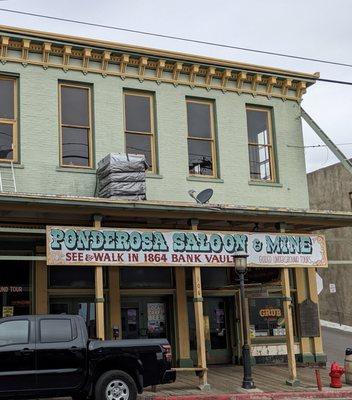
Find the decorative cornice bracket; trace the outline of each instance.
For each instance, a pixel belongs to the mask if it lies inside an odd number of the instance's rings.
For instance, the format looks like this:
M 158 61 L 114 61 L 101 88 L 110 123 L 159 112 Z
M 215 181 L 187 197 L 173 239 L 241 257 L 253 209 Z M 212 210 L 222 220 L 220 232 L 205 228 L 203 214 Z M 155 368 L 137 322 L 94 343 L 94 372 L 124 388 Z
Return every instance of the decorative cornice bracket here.
M 1 38 L 0 58 L 0 59 L 3 64 L 6 63 L 7 52 L 8 50 L 9 41 L 9 37 L 3 36 Z
M 52 44 L 53 43 L 45 42 L 43 44 L 43 55 L 42 53 L 43 68 L 46 69 L 48 68 L 49 58 L 50 60 L 50 55 Z
M 221 87 L 223 92 L 225 92 L 228 81 L 232 76 L 232 71 L 229 69 L 227 69 L 223 71 L 221 81 Z
M 286 99 L 289 88 L 293 87 L 292 86 L 292 80 L 290 79 L 285 79 L 282 84 L 282 88 L 281 92 L 283 97 L 282 98 L 283 101 L 287 100 Z
M 139 65 L 138 72 L 140 82 L 143 82 L 145 73 L 145 70 L 148 64 L 148 58 L 146 57 L 140 57 L 139 61 Z
M 107 76 L 107 73 L 109 62 L 111 58 L 111 52 L 109 51 L 104 51 L 102 57 L 101 68 L 102 72 L 102 76 L 105 77 Z
M 31 41 L 28 39 L 23 39 L 22 42 L 22 51 L 21 55 L 22 61 L 22 65 L 25 66 L 29 63 L 26 62 L 28 61 L 30 45 Z
M 181 70 L 182 72 L 183 64 L 181 62 L 176 62 L 174 65 L 172 76 L 173 83 L 176 87 L 178 84 L 179 77 Z
M 82 64 L 83 74 L 85 74 L 86 75 L 88 73 L 89 61 L 92 55 L 92 49 L 86 48 L 83 51 L 83 55 Z
M 299 102 L 301 100 L 304 93 L 306 93 L 306 83 L 301 81 L 297 83 L 296 90 L 296 95 Z
M 195 82 L 197 74 L 199 73 L 200 66 L 197 64 L 195 64 L 191 66 L 190 70 L 189 79 L 190 86 L 192 89 L 195 85 Z
M 252 91 L 253 96 L 256 96 L 256 93 L 258 84 L 262 82 L 262 75 L 260 74 L 255 74 L 252 79 L 251 89 Z
M 65 45 L 63 48 L 63 69 L 66 73 L 69 69 L 70 57 L 72 53 L 72 46 Z
M 205 79 L 205 83 L 207 90 L 211 90 L 211 88 L 212 80 L 216 73 L 216 68 L 214 67 L 209 67 L 207 70 Z
M 126 69 L 127 71 L 127 66 L 130 60 L 130 56 L 126 54 L 122 54 L 120 58 L 120 69 L 121 79 L 125 80 Z
M 161 81 L 164 69 L 166 65 L 166 60 L 159 60 L 157 64 L 156 72 L 157 82 L 159 85 L 161 82 Z
M 247 73 L 243 72 L 239 72 L 237 75 L 236 80 L 236 88 L 240 96 L 241 92 L 243 85 L 244 82 L 247 78 Z
M 277 78 L 272 76 L 270 77 L 269 77 L 267 81 L 266 92 L 268 98 L 270 98 L 275 84 L 277 83 Z

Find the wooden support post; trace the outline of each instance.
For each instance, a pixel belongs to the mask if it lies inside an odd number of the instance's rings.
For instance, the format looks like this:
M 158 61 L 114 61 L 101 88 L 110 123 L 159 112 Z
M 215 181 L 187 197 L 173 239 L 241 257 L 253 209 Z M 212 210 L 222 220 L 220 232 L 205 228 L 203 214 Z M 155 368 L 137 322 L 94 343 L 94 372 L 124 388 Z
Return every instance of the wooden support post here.
M 178 363 L 179 367 L 193 367 L 193 362 L 190 356 L 190 346 L 189 329 L 189 325 L 187 303 L 186 287 L 185 280 L 185 267 L 176 267 L 175 270 L 176 292 L 177 317 L 178 335 L 179 362 Z
M 193 267 L 193 287 L 195 318 L 196 329 L 197 347 L 197 356 L 198 366 L 204 370 L 199 375 L 199 388 L 204 391 L 210 390 L 210 386 L 207 381 L 207 367 L 206 354 L 205 337 L 204 324 L 203 303 L 202 290 L 201 275 L 201 271 L 199 266 L 195 266 L 197 267 Z M 197 230 L 198 220 L 191 220 L 192 230 Z
M 105 340 L 105 331 L 104 308 L 103 273 L 103 266 L 95 266 L 95 293 L 96 315 L 96 335 L 98 339 Z M 102 217 L 98 215 L 94 215 L 94 228 L 101 228 L 101 223 Z
M 285 382 L 291 386 L 295 386 L 299 385 L 299 381 L 297 378 L 297 372 L 294 347 L 294 336 L 292 316 L 290 290 L 289 271 L 288 267 L 281 270 L 281 279 L 283 290 L 283 303 L 285 322 L 286 333 L 287 353 L 288 359 L 289 379 Z
M 309 295 L 307 289 L 306 269 L 302 268 L 295 268 L 296 285 L 297 293 L 297 303 L 300 304 L 307 299 Z M 315 360 L 311 347 L 310 342 L 310 338 L 304 337 L 300 337 L 300 343 L 302 358 L 303 363 L 313 363 Z
M 35 314 L 48 314 L 48 297 L 47 280 L 48 278 L 46 261 L 36 261 L 35 264 Z
M 115 339 L 122 339 L 121 312 L 121 307 L 120 284 L 120 280 L 119 267 L 109 267 L 109 302 L 110 324 L 110 332 L 109 336 L 113 339 L 113 328 L 117 327 L 119 331 L 119 336 Z
M 317 289 L 316 276 L 316 268 L 308 268 L 308 281 L 309 293 L 311 301 L 312 301 L 318 305 L 318 316 L 320 316 L 319 309 L 319 302 Z M 319 327 L 320 337 L 313 337 L 313 343 L 315 359 L 316 362 L 326 362 L 326 356 L 324 353 L 320 325 Z M 320 322 L 320 317 L 319 320 Z

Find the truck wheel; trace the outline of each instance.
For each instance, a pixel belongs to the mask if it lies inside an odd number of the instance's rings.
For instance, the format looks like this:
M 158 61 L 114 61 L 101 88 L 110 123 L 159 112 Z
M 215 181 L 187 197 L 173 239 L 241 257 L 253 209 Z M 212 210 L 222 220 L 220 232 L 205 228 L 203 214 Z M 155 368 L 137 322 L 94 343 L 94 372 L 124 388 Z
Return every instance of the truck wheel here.
M 132 377 L 126 373 L 122 371 L 118 370 L 114 370 L 104 373 L 98 380 L 95 389 L 95 400 L 136 400 L 137 396 L 137 388 L 135 383 Z

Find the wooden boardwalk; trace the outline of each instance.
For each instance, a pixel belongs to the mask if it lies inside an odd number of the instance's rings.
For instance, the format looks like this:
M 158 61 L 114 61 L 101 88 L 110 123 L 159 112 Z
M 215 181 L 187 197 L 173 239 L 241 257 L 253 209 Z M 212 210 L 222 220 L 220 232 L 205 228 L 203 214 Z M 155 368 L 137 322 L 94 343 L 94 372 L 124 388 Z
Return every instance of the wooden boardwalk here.
M 305 367 L 298 368 L 298 377 L 300 381 L 300 385 L 294 388 L 285 384 L 288 374 L 286 365 L 280 366 L 258 365 L 253 368 L 253 379 L 258 390 L 262 392 L 314 391 L 317 390 L 314 368 Z M 208 373 L 208 382 L 211 386 L 211 390 L 208 394 L 235 393 L 243 393 L 241 386 L 243 375 L 243 370 L 242 366 L 232 365 L 224 366 L 210 366 Z M 177 395 L 190 395 L 194 394 L 198 395 L 202 393 L 197 387 L 198 383 L 198 379 L 193 372 L 178 372 L 176 383 L 158 386 L 155 393 L 150 388 L 146 388 L 143 396 L 166 395 L 166 396 Z M 324 389 L 329 387 L 329 370 L 323 367 L 320 371 Z M 352 386 L 348 386 L 344 384 L 345 388 L 352 388 Z

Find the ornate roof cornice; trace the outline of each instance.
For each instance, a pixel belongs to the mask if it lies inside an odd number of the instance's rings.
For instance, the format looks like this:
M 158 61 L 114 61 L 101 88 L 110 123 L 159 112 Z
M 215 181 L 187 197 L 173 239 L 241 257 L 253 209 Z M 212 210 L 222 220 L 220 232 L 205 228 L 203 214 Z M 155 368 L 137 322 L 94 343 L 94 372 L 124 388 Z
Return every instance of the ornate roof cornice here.
M 228 61 L 180 53 L 127 45 L 110 42 L 10 27 L 0 26 L 0 60 L 3 64 L 7 62 L 20 63 L 24 66 L 29 65 L 37 65 L 45 68 L 58 68 L 66 71 L 80 71 L 84 74 L 93 73 L 104 76 L 115 76 L 123 79 L 128 78 L 178 85 L 182 85 L 226 92 L 232 92 L 279 98 L 286 100 L 300 101 L 307 88 L 319 77 L 319 73 L 309 74 L 274 68 Z

